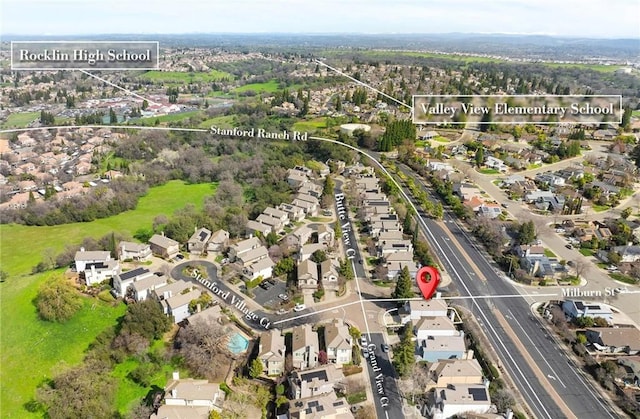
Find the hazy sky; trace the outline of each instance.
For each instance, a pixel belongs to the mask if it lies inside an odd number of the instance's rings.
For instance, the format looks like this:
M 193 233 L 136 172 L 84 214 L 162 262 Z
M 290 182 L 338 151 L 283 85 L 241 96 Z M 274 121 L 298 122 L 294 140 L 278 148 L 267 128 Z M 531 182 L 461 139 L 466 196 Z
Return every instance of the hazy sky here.
M 640 0 L 380 0 L 123 0 L 0 0 L 1 34 L 49 35 L 117 33 L 185 33 L 202 32 L 209 33 L 232 32 L 240 33 L 265 32 L 321 33 L 347 32 L 370 33 L 509 33 L 608 38 L 625 37 L 640 38 Z

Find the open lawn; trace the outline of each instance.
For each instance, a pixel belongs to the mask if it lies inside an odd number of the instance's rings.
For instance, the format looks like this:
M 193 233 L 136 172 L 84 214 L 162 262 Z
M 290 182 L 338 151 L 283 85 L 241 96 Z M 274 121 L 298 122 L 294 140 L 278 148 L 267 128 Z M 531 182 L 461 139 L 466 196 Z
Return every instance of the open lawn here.
M 235 120 L 235 115 L 228 115 L 226 116 L 221 116 L 208 119 L 199 124 L 198 127 L 199 128 L 209 129 L 211 126 L 215 126 L 223 128 L 232 128 Z
M 479 170 L 479 172 L 482 174 L 486 174 L 490 175 L 494 174 L 498 174 L 501 172 L 496 169 L 490 168 L 484 168 Z
M 22 128 L 27 126 L 31 122 L 40 117 L 40 112 L 22 112 L 20 113 L 13 113 L 8 116 L 6 122 L 1 125 L 0 124 L 0 128 Z
M 78 244 L 87 236 L 98 238 L 112 231 L 118 231 L 127 232 L 131 235 L 141 228 L 150 228 L 154 217 L 161 214 L 170 216 L 177 210 L 189 203 L 195 204 L 197 208 L 202 208 L 204 197 L 215 193 L 217 184 L 202 184 L 188 185 L 181 181 L 171 181 L 164 185 L 150 189 L 147 195 L 140 199 L 137 208 L 114 216 L 85 223 L 77 223 L 54 226 L 27 226 L 14 224 L 1 226 L 2 232 L 0 239 L 0 260 L 2 260 L 2 269 L 12 276 L 30 273 L 32 267 L 41 261 L 43 251 L 51 247 L 57 253 L 64 249 L 65 244 Z
M 275 92 L 280 89 L 279 83 L 275 80 L 270 80 L 269 82 L 257 83 L 252 83 L 241 86 L 233 90 L 234 93 L 239 93 L 251 90 L 257 92 L 267 92 L 271 93 Z
M 196 111 L 189 111 L 185 112 L 173 113 L 156 117 L 141 118 L 130 120 L 130 125 L 147 126 L 154 126 L 157 119 L 160 125 L 166 125 L 166 123 L 180 121 L 203 113 L 197 109 Z
M 315 119 L 299 121 L 293 124 L 293 130 L 300 131 L 309 131 L 311 132 L 326 128 L 326 118 L 317 118 Z
M 553 258 L 557 257 L 555 253 L 549 249 L 547 248 L 545 248 L 544 251 L 544 255 L 549 258 Z
M 610 206 L 606 205 L 593 204 L 592 207 L 593 211 L 598 212 L 606 211 L 607 210 L 611 208 Z
M 580 248 L 579 251 L 582 255 L 589 257 L 594 255 L 594 253 L 592 249 L 584 248 Z
M 155 82 L 174 83 L 214 82 L 226 79 L 233 80 L 234 76 L 232 74 L 221 71 L 213 70 L 209 72 L 187 72 L 165 71 L 157 71 L 153 70 L 140 75 L 141 78 Z
M 2 413 L 2 418 L 37 418 L 43 416 L 30 413 L 22 406 L 34 397 L 36 388 L 43 380 L 50 378 L 67 365 L 78 364 L 83 358 L 85 351 L 98 334 L 116 324 L 116 320 L 125 313 L 125 304 L 112 305 L 93 298 L 86 297 L 83 302 L 83 307 L 71 320 L 63 324 L 45 322 L 39 319 L 33 302 L 39 286 L 52 275 L 61 273 L 57 271 L 31 276 L 10 279 L 0 285 L 2 300 L 0 311 L 2 330 L 0 336 L 1 354 L 0 385 Z

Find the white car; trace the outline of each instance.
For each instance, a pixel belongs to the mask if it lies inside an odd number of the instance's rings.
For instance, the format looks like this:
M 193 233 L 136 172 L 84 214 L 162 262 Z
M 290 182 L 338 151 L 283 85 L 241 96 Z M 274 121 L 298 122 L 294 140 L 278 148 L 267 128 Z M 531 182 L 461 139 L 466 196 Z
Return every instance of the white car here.
M 304 310 L 306 309 L 306 305 L 304 304 L 296 304 L 293 309 L 295 312 L 299 312 Z
M 360 345 L 364 348 L 367 346 L 367 342 L 366 337 L 365 335 L 361 335 L 360 341 Z
M 363 354 L 364 358 L 368 358 L 369 356 L 369 352 L 366 348 L 364 349 L 363 350 Z

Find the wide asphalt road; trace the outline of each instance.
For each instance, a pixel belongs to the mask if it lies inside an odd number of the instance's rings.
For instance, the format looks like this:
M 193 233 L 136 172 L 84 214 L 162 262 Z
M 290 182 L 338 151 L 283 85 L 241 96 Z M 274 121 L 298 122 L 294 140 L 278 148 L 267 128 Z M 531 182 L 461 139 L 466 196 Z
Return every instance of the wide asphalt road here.
M 560 397 L 577 418 L 597 419 L 618 418 L 617 414 L 612 410 L 592 384 L 566 357 L 553 339 L 549 337 L 531 313 L 529 304 L 522 298 L 473 299 L 470 303 L 471 310 L 478 319 L 497 354 L 536 417 L 551 419 L 562 418 L 566 416 L 533 371 L 532 367 L 524 358 L 529 356 L 546 377 Z M 468 236 L 451 215 L 447 212 L 444 225 L 452 234 L 462 249 L 454 245 L 439 223 L 424 216 L 421 225 L 431 247 L 458 288 L 460 296 L 508 295 L 519 294 L 513 285 L 497 273 L 495 265 L 488 261 L 481 249 Z M 523 344 L 519 346 L 500 325 L 494 309 L 501 314 Z M 400 165 L 402 170 L 430 193 L 419 176 L 406 166 Z M 478 278 L 474 271 L 475 266 L 488 281 Z M 471 259 L 471 264 L 466 260 L 465 254 Z M 520 354 L 523 348 L 528 354 Z M 410 196 L 408 190 L 404 188 L 406 194 Z

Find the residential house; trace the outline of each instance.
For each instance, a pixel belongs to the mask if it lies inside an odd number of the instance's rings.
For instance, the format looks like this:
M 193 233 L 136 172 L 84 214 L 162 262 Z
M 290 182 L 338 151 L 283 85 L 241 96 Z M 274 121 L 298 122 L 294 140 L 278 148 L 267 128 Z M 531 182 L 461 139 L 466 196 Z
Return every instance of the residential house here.
M 79 273 L 83 273 L 87 269 L 87 265 L 91 264 L 100 263 L 105 263 L 111 260 L 111 255 L 109 251 L 86 251 L 83 247 L 80 250 L 76 252 L 74 258 L 76 271 Z
M 280 205 L 277 208 L 288 214 L 287 215 L 292 222 L 298 222 L 302 221 L 305 217 L 305 208 L 289 204 L 284 203 Z
M 211 383 L 207 380 L 185 379 L 179 379 L 179 372 L 174 372 L 172 380 L 169 380 L 165 389 L 164 404 L 160 406 L 157 413 L 152 415 L 150 419 L 180 419 L 184 418 L 195 419 L 207 419 L 212 409 L 220 413 L 225 399 L 225 394 L 217 383 Z
M 452 321 L 448 316 L 426 316 L 421 318 L 414 323 L 414 329 L 413 331 L 418 341 L 426 339 L 430 336 L 457 336 L 459 333 Z
M 619 354 L 636 355 L 640 353 L 640 331 L 635 327 L 618 327 L 614 328 L 608 327 L 596 327 L 586 329 L 585 334 L 589 343 L 591 343 L 597 351 L 608 353 Z
M 151 248 L 149 244 L 145 244 L 125 241 L 121 241 L 118 246 L 119 256 L 120 261 L 130 260 L 139 261 L 145 261 L 149 260 L 152 254 Z
M 344 389 L 344 383 L 345 377 L 341 370 L 334 365 L 327 365 L 313 369 L 304 371 L 293 371 L 288 379 L 290 386 L 290 395 L 292 399 L 304 399 L 325 394 L 333 393 L 335 388 Z
M 327 356 L 329 361 L 335 363 L 338 368 L 341 368 L 343 364 L 349 364 L 352 360 L 352 348 L 353 344 L 351 335 L 349 334 L 349 330 L 342 320 L 336 320 L 331 323 L 326 325 L 324 331 L 324 336 Z
M 146 268 L 139 267 L 132 270 L 124 272 L 118 274 L 113 277 L 113 287 L 116 293 L 120 297 L 124 297 L 127 293 L 130 286 L 136 281 L 153 276 L 155 276 Z M 133 290 L 131 288 L 131 293 Z
M 598 140 L 611 140 L 616 137 L 617 133 L 615 130 L 611 129 L 597 129 L 599 130 L 595 130 L 592 134 L 593 139 Z
M 309 195 L 318 199 L 320 199 L 322 195 L 323 188 L 319 185 L 314 183 L 309 182 L 311 183 L 306 183 L 298 190 L 298 194 Z
M 315 203 L 309 200 L 309 198 L 314 198 L 309 195 L 298 195 L 292 202 L 293 206 L 302 208 L 306 216 L 311 217 L 316 216 L 318 211 L 318 202 Z
M 508 167 L 505 163 L 505 162 L 500 159 L 496 158 L 492 156 L 487 156 L 484 163 L 487 167 L 492 168 L 501 172 L 506 172 L 508 169 Z
M 438 387 L 431 393 L 425 406 L 426 410 L 425 415 L 433 419 L 442 419 L 456 417 L 462 414 L 467 414 L 472 413 L 483 414 L 489 412 L 491 407 L 491 402 L 488 387 L 483 384 L 450 384 L 445 388 Z
M 528 273 L 529 275 L 542 278 L 553 278 L 567 272 L 566 267 L 560 263 L 556 258 L 551 258 L 544 256 L 529 256 L 525 257 L 520 260 L 520 267 Z
M 378 257 L 385 257 L 390 254 L 400 252 L 404 252 L 413 253 L 413 246 L 411 240 L 382 240 L 378 239 L 377 248 Z
M 281 232 L 284 228 L 284 222 L 280 218 L 276 218 L 269 215 L 263 213 L 259 215 L 256 219 L 257 222 L 264 224 L 270 227 L 272 232 L 277 233 Z
M 297 272 L 298 280 L 298 287 L 302 290 L 303 294 L 311 294 L 318 289 L 318 265 L 314 262 L 309 259 L 305 259 L 298 264 Z
M 310 324 L 304 324 L 293 328 L 292 341 L 292 353 L 293 367 L 302 370 L 316 367 L 318 360 L 319 343 L 317 333 L 313 331 Z
M 625 246 L 617 246 L 613 248 L 613 251 L 617 253 L 621 256 L 621 262 L 635 262 L 640 261 L 640 246 L 636 245 L 627 245 Z
M 403 306 L 401 315 L 403 315 L 402 324 L 406 324 L 409 320 L 415 322 L 424 317 L 436 317 L 447 316 L 448 310 L 448 306 L 445 300 L 438 298 L 433 298 L 429 300 L 413 300 L 408 302 Z
M 257 260 L 247 267 L 243 269 L 243 275 L 250 280 L 253 280 L 259 277 L 266 279 L 271 278 L 273 274 L 273 268 L 275 264 L 270 257 L 266 256 L 268 257 Z
M 600 190 L 604 196 L 608 197 L 614 195 L 620 194 L 620 187 L 615 186 L 605 182 L 599 181 L 593 181 L 588 184 L 588 187 L 592 188 L 596 188 Z
M 135 300 L 140 301 L 145 300 L 150 294 L 150 292 L 156 289 L 167 285 L 167 275 L 156 275 L 154 274 L 136 281 L 131 284 L 133 291 Z
M 531 204 L 531 203 L 540 202 L 544 200 L 550 200 L 554 198 L 555 194 L 551 191 L 534 190 L 536 191 L 529 191 L 524 197 L 524 201 Z
M 223 252 L 228 245 L 229 239 L 229 232 L 221 229 L 213 233 L 208 243 L 208 247 L 207 248 L 209 252 Z
M 179 243 L 176 241 L 167 237 L 163 235 L 155 234 L 149 239 L 149 244 L 153 253 L 153 254 L 157 255 L 166 259 L 171 259 L 175 257 L 179 252 Z
M 440 360 L 430 365 L 428 370 L 429 382 L 427 385 L 426 391 L 434 387 L 446 387 L 451 384 L 455 385 L 462 384 L 484 384 L 482 369 L 477 359 L 471 358 L 467 355 L 467 359 L 460 359 Z
M 256 220 L 248 220 L 245 229 L 245 235 L 250 238 L 255 236 L 258 233 L 265 237 L 270 233 L 274 231 L 272 226 L 262 223 Z
M 246 253 L 263 245 L 257 237 L 253 237 L 248 239 L 247 239 L 230 246 L 229 253 L 229 259 L 233 262 L 240 257 Z
M 281 333 L 279 329 L 272 329 L 261 334 L 258 349 L 258 357 L 263 364 L 265 373 L 269 376 L 280 376 L 284 371 L 285 354 L 286 350 L 284 337 Z
M 416 262 L 413 259 L 413 252 L 398 252 L 389 254 L 385 258 L 385 266 L 387 269 L 387 280 L 395 280 L 400 274 L 405 267 L 408 269 L 410 277 L 415 277 L 418 269 Z
M 563 312 L 570 318 L 587 317 L 601 317 L 611 323 L 613 319 L 613 314 L 610 308 L 604 305 L 595 303 L 587 303 L 583 301 L 569 300 L 565 300 L 562 305 Z
M 190 283 L 182 280 L 179 280 L 168 284 L 162 287 L 159 287 L 151 291 L 151 294 L 156 300 L 161 301 L 172 297 L 173 296 L 181 294 L 184 291 L 189 290 L 194 286 Z
M 312 235 L 315 231 L 306 225 L 303 225 L 296 229 L 292 234 L 295 239 L 297 246 L 300 247 L 308 243 L 311 239 Z
M 493 203 L 484 203 L 478 207 L 477 215 L 492 219 L 499 217 L 502 213 L 502 209 L 500 205 Z
M 203 227 L 199 229 L 195 228 L 194 234 L 190 237 L 187 243 L 187 250 L 192 254 L 197 255 L 201 255 L 205 253 L 207 249 L 208 244 L 213 232 Z
M 75 255 L 74 259 L 75 263 L 76 271 L 84 278 L 86 285 L 90 286 L 98 284 L 115 276 L 120 272 L 120 266 L 118 261 L 111 259 L 111 254 L 107 251 L 86 251 L 82 247 Z
M 353 413 L 350 411 L 350 407 L 345 398 L 337 398 L 335 392 L 331 392 L 320 396 L 311 397 L 304 399 L 291 400 L 289 403 L 289 414 L 288 418 L 293 419 L 354 419 Z M 279 417 L 277 419 L 283 419 Z
M 516 253 L 520 258 L 533 257 L 541 257 L 545 255 L 545 250 L 543 246 L 535 245 L 520 245 L 515 248 Z
M 333 228 L 326 224 L 321 224 L 317 226 L 318 243 L 319 243 L 329 247 L 333 246 L 335 233 Z
M 438 335 L 429 335 L 424 339 L 418 340 L 416 341 L 417 351 L 421 361 L 434 362 L 443 359 L 462 359 L 466 351 L 464 339 L 464 332 L 460 331 L 454 336 L 446 335 L 442 336 Z
M 471 199 L 475 196 L 479 198 L 481 197 L 481 192 L 476 186 L 469 184 L 461 183 L 454 184 L 452 189 L 454 194 L 458 196 L 463 201 L 467 201 Z
M 336 268 L 330 259 L 328 259 L 320 263 L 320 280 L 323 288 L 326 292 L 331 291 L 338 292 L 339 289 L 338 272 Z
M 564 186 L 565 184 L 565 180 L 563 177 L 556 175 L 552 173 L 540 173 L 535 176 L 535 181 L 543 185 L 547 185 L 551 187 Z
M 247 252 L 245 252 L 236 258 L 235 262 L 245 268 L 249 266 L 262 259 L 269 258 L 268 251 L 265 246 L 260 245 L 259 247 L 254 248 Z
M 307 175 L 298 171 L 293 169 L 289 169 L 286 180 L 289 185 L 294 189 L 297 189 L 301 187 L 306 183 L 310 181 Z
M 198 299 L 203 292 L 194 288 L 187 292 L 174 295 L 161 301 L 164 313 L 173 317 L 176 324 L 180 323 L 190 315 L 189 308 L 189 303 L 193 300 Z
M 381 233 L 394 231 L 398 232 L 402 232 L 402 227 L 399 221 L 375 221 L 370 224 L 369 229 L 370 234 L 376 239 Z
M 279 220 L 281 225 L 284 226 L 289 223 L 289 216 L 287 212 L 280 209 L 275 208 L 271 207 L 267 207 L 262 213 L 268 216 L 275 218 Z
M 300 247 L 299 254 L 299 261 L 303 261 L 311 257 L 312 254 L 317 251 L 326 251 L 327 247 L 321 243 L 314 243 L 310 244 L 306 244 Z

